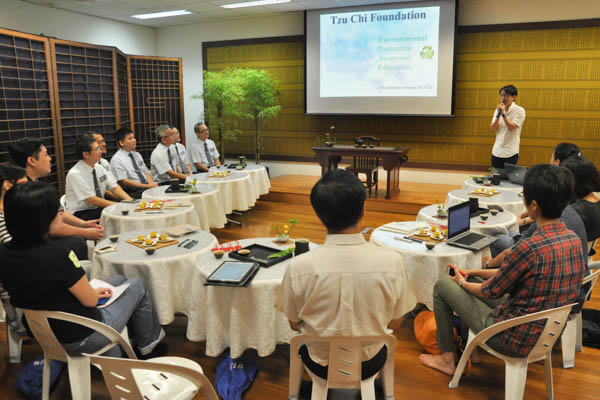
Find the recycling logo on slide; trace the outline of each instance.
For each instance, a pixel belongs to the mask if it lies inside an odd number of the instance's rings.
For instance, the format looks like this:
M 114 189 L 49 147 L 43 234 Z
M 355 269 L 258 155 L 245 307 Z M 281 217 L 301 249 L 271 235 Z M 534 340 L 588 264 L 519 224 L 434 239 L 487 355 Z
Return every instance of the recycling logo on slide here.
M 423 59 L 432 59 L 434 55 L 434 52 L 431 46 L 426 44 L 420 52 L 420 57 Z

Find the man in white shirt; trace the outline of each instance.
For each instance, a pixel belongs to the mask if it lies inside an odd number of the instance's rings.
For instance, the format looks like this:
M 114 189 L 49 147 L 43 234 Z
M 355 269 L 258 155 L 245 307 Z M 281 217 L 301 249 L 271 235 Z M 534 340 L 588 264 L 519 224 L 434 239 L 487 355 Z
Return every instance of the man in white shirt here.
M 507 85 L 500 89 L 500 103 L 494 112 L 494 116 L 490 125 L 490 129 L 497 132 L 495 141 L 492 152 L 491 165 L 496 168 L 505 168 L 505 163 L 516 165 L 519 157 L 520 136 L 522 127 L 526 114 L 524 108 L 516 104 L 517 88 L 512 85 Z
M 117 137 L 120 148 L 112 157 L 110 163 L 110 168 L 113 175 L 121 187 L 130 195 L 136 199 L 140 199 L 144 190 L 158 186 L 153 179 L 149 170 L 146 166 L 140 153 L 136 152 L 136 141 L 134 133 L 129 127 L 122 127 L 117 132 Z
M 109 162 L 103 157 L 106 157 L 107 153 L 106 143 L 103 135 L 97 132 L 88 132 L 88 134 L 91 134 L 98 144 L 100 148 L 101 152 L 101 157 L 99 163 L 107 172 L 114 180 L 114 176 L 112 174 Z M 108 199 L 118 200 L 118 197 L 109 190 L 107 190 L 105 197 L 110 198 Z
M 52 241 L 74 251 L 79 259 L 88 259 L 88 254 L 87 245 L 85 240 L 100 240 L 103 236 L 104 232 L 104 228 L 98 224 L 100 219 L 86 221 L 75 216 L 65 210 L 63 217 L 63 224 L 57 227 L 52 227 L 49 236 Z M 25 169 L 28 181 L 35 181 L 48 175 L 51 171 L 51 157 L 48 153 L 46 148 L 39 139 L 25 138 L 9 143 L 9 151 L 12 159 L 15 164 Z
M 169 126 L 165 124 L 157 127 L 155 133 L 159 142 L 155 149 L 152 152 L 150 161 L 152 178 L 160 185 L 169 184 L 171 179 L 184 179 L 190 174 L 181 173 L 177 172 L 177 159 L 174 149 L 171 145 L 175 144 L 175 137 Z
M 364 214 L 365 189 L 356 176 L 345 170 L 338 169 L 327 172 L 311 190 L 311 203 L 316 213 L 327 229 L 325 244 L 292 259 L 285 273 L 276 302 L 275 307 L 286 315 L 293 330 L 324 337 L 337 336 L 371 336 L 387 334 L 400 327 L 403 315 L 413 309 L 416 304 L 416 298 L 410 286 L 401 256 L 395 251 L 376 246 L 366 241 L 361 233 L 361 221 Z M 311 345 L 299 351 L 306 366 L 322 378 L 328 359 L 328 347 L 319 345 Z M 365 347 L 361 356 L 363 363 L 363 380 L 377 372 L 385 364 L 386 352 L 381 343 Z
M 219 158 L 220 156 L 214 142 L 209 139 L 209 130 L 205 124 L 201 123 L 197 123 L 194 127 L 194 131 L 199 141 L 190 148 L 190 159 L 199 172 L 207 172 L 210 167 L 221 165 Z
M 92 135 L 84 134 L 77 141 L 76 146 L 76 150 L 81 159 L 67 172 L 65 193 L 66 201 L 66 208 L 76 216 L 85 220 L 95 219 L 100 217 L 103 208 L 117 203 L 109 200 L 106 200 L 104 196 L 107 189 L 110 189 L 115 196 L 121 200 L 132 200 L 132 198 L 119 186 L 114 178 L 99 163 L 101 156 L 101 150 L 98 143 L 94 139 Z
M 175 144 L 173 145 L 175 149 L 175 153 L 177 161 L 177 172 L 189 174 L 192 174 L 193 171 L 189 162 L 187 152 L 185 147 L 181 142 L 180 144 L 181 139 L 179 131 L 176 127 L 171 127 L 171 132 L 173 133 L 174 137 Z

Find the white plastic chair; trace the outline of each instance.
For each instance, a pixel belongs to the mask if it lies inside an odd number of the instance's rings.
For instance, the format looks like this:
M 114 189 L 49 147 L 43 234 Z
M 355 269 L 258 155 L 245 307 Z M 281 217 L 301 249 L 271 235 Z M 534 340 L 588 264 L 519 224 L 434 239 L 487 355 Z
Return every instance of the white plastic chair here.
M 466 348 L 461 357 L 449 387 L 454 388 L 458 387 L 461 376 L 473 350 L 480 346 L 493 355 L 505 361 L 505 400 L 518 400 L 523 398 L 528 363 L 545 360 L 546 386 L 546 399 L 554 399 L 553 390 L 551 356 L 552 348 L 563 330 L 570 311 L 575 304 L 572 304 L 511 319 L 493 325 L 483 330 L 476 335 L 470 330 Z M 484 343 L 497 334 L 510 328 L 526 323 L 546 319 L 543 330 L 537 342 L 527 357 L 519 358 L 506 356 L 492 349 Z
M 59 360 L 67 363 L 72 396 L 74 400 L 87 399 L 91 398 L 90 385 L 90 362 L 87 356 L 78 356 L 74 357 L 67 354 L 50 327 L 48 319 L 53 319 L 67 321 L 84 326 L 99 332 L 112 341 L 94 354 L 102 354 L 116 345 L 120 345 L 129 358 L 137 359 L 128 339 L 126 327 L 120 334 L 110 326 L 95 320 L 64 312 L 23 309 L 31 330 L 44 352 L 43 388 L 42 399 L 47 400 L 49 395 L 50 360 Z
M 382 343 L 387 346 L 387 360 L 381 372 L 385 400 L 394 400 L 394 363 L 396 339 L 393 335 L 352 337 L 321 337 L 313 335 L 303 334 L 292 338 L 290 345 L 290 361 L 289 400 L 295 400 L 299 399 L 299 392 L 303 371 L 303 363 L 298 353 L 301 346 L 319 343 L 329 343 L 328 377 L 326 381 L 305 368 L 313 382 L 311 400 L 326 400 L 328 389 L 341 388 L 360 389 L 362 400 L 375 400 L 375 393 L 374 382 L 377 374 L 365 380 L 361 380 L 361 349 L 365 344 Z
M 199 391 L 209 400 L 218 400 L 218 397 L 209 380 L 204 374 L 199 364 L 191 360 L 181 357 L 159 357 L 144 361 L 110 357 L 89 355 L 91 362 L 100 367 L 112 398 L 116 400 L 142 399 L 155 400 L 163 399 L 174 400 L 187 400 L 196 397 Z
M 581 312 L 571 316 L 567 321 L 566 326 L 561 338 L 562 346 L 563 368 L 573 368 L 575 364 L 575 351 L 582 352 L 582 316 Z M 595 271 L 591 271 L 590 275 L 584 278 L 582 285 L 591 282 L 590 287 L 585 297 L 586 301 L 591 293 L 594 286 L 600 275 L 600 269 L 596 269 Z M 598 261 L 590 264 L 590 269 L 595 268 L 600 268 L 600 261 Z

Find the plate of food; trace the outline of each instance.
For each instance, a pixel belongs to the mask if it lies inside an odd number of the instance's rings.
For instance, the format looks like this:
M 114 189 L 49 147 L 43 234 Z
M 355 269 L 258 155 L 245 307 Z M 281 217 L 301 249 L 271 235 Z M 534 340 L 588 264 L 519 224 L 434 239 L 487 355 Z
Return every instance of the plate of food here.
M 165 243 L 170 242 L 175 239 L 173 239 L 169 237 L 165 234 L 161 234 L 158 239 L 159 244 L 160 243 Z

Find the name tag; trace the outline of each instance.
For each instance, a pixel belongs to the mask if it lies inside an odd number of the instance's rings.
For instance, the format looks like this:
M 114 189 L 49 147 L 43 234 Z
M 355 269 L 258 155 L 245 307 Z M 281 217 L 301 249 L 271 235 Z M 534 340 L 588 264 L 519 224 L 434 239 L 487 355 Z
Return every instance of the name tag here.
M 105 182 L 107 178 L 106 175 L 101 176 L 99 178 L 99 182 L 103 183 Z
M 144 164 L 143 160 L 140 160 L 137 162 L 138 166 L 143 166 Z

